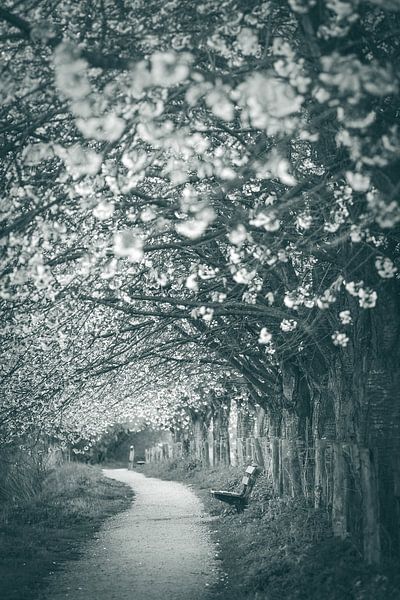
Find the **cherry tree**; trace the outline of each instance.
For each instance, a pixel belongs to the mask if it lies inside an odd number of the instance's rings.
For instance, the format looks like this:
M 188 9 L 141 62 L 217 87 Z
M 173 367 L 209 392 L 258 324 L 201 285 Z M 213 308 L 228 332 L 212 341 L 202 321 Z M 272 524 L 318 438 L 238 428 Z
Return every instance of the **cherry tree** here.
M 164 397 L 147 388 L 160 408 L 173 387 L 169 378 L 190 369 L 203 380 L 212 361 L 229 380 L 228 371 L 246 382 L 250 399 L 265 410 L 275 436 L 287 430 L 293 438 L 334 436 L 337 441 L 379 449 L 380 490 L 387 498 L 386 523 L 394 519 L 396 468 L 392 457 L 399 454 L 398 370 L 399 142 L 396 107 L 399 95 L 398 56 L 399 9 L 395 1 L 318 0 L 190 2 L 125 1 L 26 2 L 24 13 L 10 0 L 0 10 L 2 40 L 1 108 L 2 252 L 1 295 L 4 306 L 4 378 L 11 381 L 4 417 L 14 435 L 22 415 L 32 424 L 43 414 L 43 423 L 71 408 L 69 422 L 86 422 L 113 402 L 113 378 L 119 379 L 137 405 L 136 380 L 147 380 L 149 369 L 159 373 L 154 385 L 169 390 Z M 186 378 L 173 400 L 191 409 Z M 90 388 L 104 389 L 102 402 Z M 128 406 L 122 393 L 120 407 Z

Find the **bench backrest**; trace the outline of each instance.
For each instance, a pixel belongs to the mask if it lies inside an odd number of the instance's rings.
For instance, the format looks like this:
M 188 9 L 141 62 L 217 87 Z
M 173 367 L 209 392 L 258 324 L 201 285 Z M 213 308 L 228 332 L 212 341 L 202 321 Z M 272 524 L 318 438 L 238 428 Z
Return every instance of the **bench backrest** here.
M 243 495 L 246 497 L 250 495 L 255 483 L 257 478 L 261 471 L 259 467 L 255 465 L 251 465 L 246 468 L 245 474 L 242 479 L 243 491 Z

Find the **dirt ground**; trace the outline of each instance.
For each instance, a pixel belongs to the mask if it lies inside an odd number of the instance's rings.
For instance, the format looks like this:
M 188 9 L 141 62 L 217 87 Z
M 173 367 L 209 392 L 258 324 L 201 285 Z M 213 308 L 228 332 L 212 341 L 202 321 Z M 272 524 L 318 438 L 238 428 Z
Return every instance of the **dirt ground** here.
M 104 474 L 109 477 L 128 484 L 135 490 L 135 501 L 130 509 L 109 519 L 97 535 L 96 539 L 89 542 L 80 560 L 65 563 L 62 569 L 54 573 L 45 592 L 40 596 L 40 600 L 205 600 L 216 597 L 220 573 L 216 547 L 213 543 L 207 523 L 208 518 L 199 500 L 190 489 L 180 483 L 149 478 L 140 473 L 123 469 L 105 469 Z

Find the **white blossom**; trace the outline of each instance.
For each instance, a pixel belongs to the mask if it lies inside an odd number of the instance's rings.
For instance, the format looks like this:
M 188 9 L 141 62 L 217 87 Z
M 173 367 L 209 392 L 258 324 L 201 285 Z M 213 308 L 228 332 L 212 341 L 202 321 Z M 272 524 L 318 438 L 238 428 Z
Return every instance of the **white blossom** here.
M 89 81 L 87 75 L 87 62 L 83 59 L 74 56 L 74 50 L 71 44 L 65 43 L 61 43 L 56 49 L 54 53 L 55 79 L 56 84 L 60 91 L 68 98 L 75 100 L 81 99 L 87 96 L 91 90 Z
M 196 273 L 192 273 L 186 280 L 186 282 L 185 284 L 187 288 L 193 291 L 197 292 L 199 288 L 197 279 L 197 275 Z
M 126 230 L 117 233 L 114 237 L 114 243 L 113 252 L 118 256 L 127 258 L 132 262 L 140 262 L 144 255 L 143 248 L 143 241 L 134 231 Z
M 178 84 L 186 79 L 190 72 L 190 66 L 193 59 L 190 53 L 178 53 L 172 51 L 168 52 L 155 52 L 151 57 L 151 81 L 153 85 L 165 87 L 170 87 Z
M 378 257 L 375 262 L 375 265 L 379 275 L 383 278 L 393 278 L 397 271 L 397 268 L 392 261 L 392 260 L 387 257 Z
M 373 308 L 376 306 L 377 296 L 377 292 L 369 288 L 364 288 L 360 290 L 358 294 L 359 298 L 359 304 L 361 308 Z
M 103 200 L 99 202 L 97 206 L 93 209 L 93 214 L 97 219 L 101 220 L 105 220 L 111 217 L 114 211 L 114 207 L 113 203 L 109 202 Z
M 357 282 L 352 281 L 350 282 L 343 282 L 345 286 L 345 288 L 350 295 L 357 297 L 365 282 L 361 281 Z
M 268 213 L 261 212 L 257 214 L 254 218 L 249 221 L 250 224 L 259 227 L 263 227 L 267 231 L 271 232 L 276 231 L 280 228 L 280 222 L 275 213 L 272 211 Z
M 351 324 L 352 320 L 351 314 L 349 310 L 345 310 L 340 312 L 339 311 L 339 316 L 340 320 L 343 325 Z
M 353 190 L 357 192 L 365 192 L 369 189 L 370 185 L 370 177 L 367 175 L 363 175 L 360 173 L 353 173 L 347 170 L 346 176 L 347 181 Z
M 67 169 L 71 174 L 73 178 L 77 179 L 84 175 L 96 175 L 99 171 L 103 160 L 102 155 L 90 149 L 77 145 L 67 147 L 63 147 L 59 145 L 55 145 L 54 148 L 55 154 L 63 160 Z
M 185 221 L 178 222 L 175 226 L 176 231 L 182 236 L 187 237 L 191 239 L 195 239 L 202 236 L 211 222 L 215 219 L 215 214 L 214 210 L 210 207 L 205 207 L 192 218 L 190 218 Z
M 233 278 L 237 283 L 242 284 L 247 284 L 255 277 L 256 273 L 256 271 L 247 271 L 244 267 L 240 269 L 233 275 Z
M 235 229 L 231 230 L 229 234 L 228 233 L 228 238 L 231 244 L 235 245 L 240 247 L 248 237 L 248 233 L 245 227 L 241 224 L 239 224 Z
M 277 78 L 274 74 L 263 74 L 258 72 L 250 76 L 242 83 L 238 87 L 235 94 L 238 99 L 240 104 L 245 107 L 248 116 L 253 126 L 261 129 L 265 129 L 268 135 L 274 135 L 294 130 L 295 122 L 292 116 L 300 110 L 304 99 L 302 96 L 296 93 L 290 84 Z
M 253 30 L 247 27 L 243 27 L 240 31 L 236 38 L 238 47 L 243 55 L 247 56 L 256 55 L 259 50 L 258 36 Z
M 272 292 L 268 292 L 265 296 L 265 298 L 270 306 L 274 303 L 275 298 L 273 293 Z
M 325 309 L 329 308 L 330 305 L 336 301 L 336 296 L 333 294 L 331 289 L 328 289 L 324 291 L 324 292 L 321 296 L 316 299 L 316 305 L 321 309 Z
M 352 224 L 350 230 L 350 238 L 353 243 L 358 243 L 362 241 L 363 237 L 363 233 L 360 227 L 356 225 Z
M 280 327 L 282 331 L 287 332 L 295 330 L 297 326 L 297 321 L 296 321 L 292 319 L 283 319 L 281 323 L 280 322 Z
M 259 336 L 258 343 L 261 344 L 268 344 L 272 339 L 272 335 L 265 327 L 261 329 Z
M 313 220 L 311 215 L 306 213 L 301 213 L 303 214 L 298 215 L 296 219 L 296 225 L 302 229 L 307 230 L 311 227 L 312 223 L 312 219 Z
M 332 334 L 331 338 L 332 336 L 333 343 L 335 346 L 346 347 L 349 341 L 349 340 L 348 336 L 344 333 L 337 331 L 336 331 Z
M 115 142 L 121 137 L 126 125 L 124 120 L 113 113 L 109 113 L 99 117 L 80 118 L 76 119 L 76 124 L 78 128 L 86 138 L 90 138 L 102 141 L 106 141 Z

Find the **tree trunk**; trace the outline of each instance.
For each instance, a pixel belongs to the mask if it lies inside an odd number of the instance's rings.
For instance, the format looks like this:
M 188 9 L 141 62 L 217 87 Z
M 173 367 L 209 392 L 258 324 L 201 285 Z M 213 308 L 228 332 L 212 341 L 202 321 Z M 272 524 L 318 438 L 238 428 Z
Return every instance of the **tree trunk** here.
M 219 465 L 217 464 L 229 465 L 230 463 L 229 426 L 229 401 L 226 401 L 215 407 L 213 415 L 214 450 L 214 464 Z

